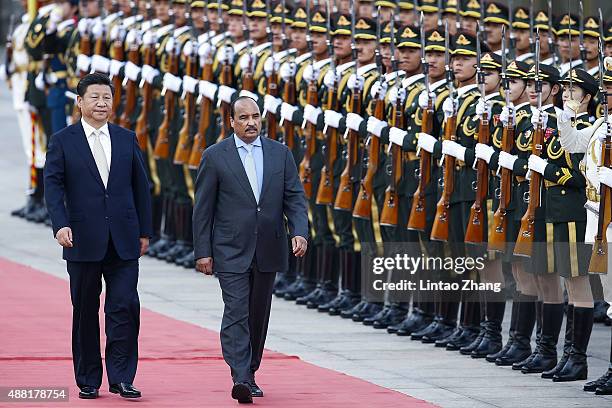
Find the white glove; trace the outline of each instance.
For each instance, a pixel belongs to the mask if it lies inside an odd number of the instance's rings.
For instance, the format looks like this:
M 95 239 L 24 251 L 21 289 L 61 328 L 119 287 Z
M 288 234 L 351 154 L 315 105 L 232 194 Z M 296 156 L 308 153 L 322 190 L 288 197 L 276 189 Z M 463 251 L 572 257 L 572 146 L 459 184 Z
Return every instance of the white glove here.
M 452 156 L 461 161 L 465 161 L 465 154 L 466 148 L 462 146 L 454 141 L 448 140 L 444 140 L 442 143 L 442 154 Z
M 0 67 L 0 80 L 2 81 L 6 81 L 8 78 L 8 73 L 7 68 L 5 64 L 1 64 Z
M 304 70 L 303 75 L 303 79 L 308 83 L 317 80 L 320 74 L 320 70 L 317 68 L 312 64 L 308 64 Z
M 120 69 L 126 64 L 122 61 L 120 61 L 113 59 L 110 62 L 109 72 L 111 77 L 113 77 L 119 75 Z M 144 68 L 143 66 L 143 70 L 144 72 Z
M 218 99 L 222 101 L 229 104 L 231 103 L 231 99 L 236 90 L 230 87 L 224 85 L 220 85 L 218 89 Z
M 476 114 L 479 119 L 482 120 L 484 114 L 486 113 L 488 119 L 490 120 L 491 118 L 491 108 L 490 104 L 486 103 L 484 99 L 485 98 L 480 98 L 476 106 Z
M 201 80 L 199 84 L 199 91 L 200 95 L 201 95 L 212 101 L 214 101 L 215 94 L 217 91 L 217 85 L 208 81 L 202 80 Z
M 83 36 L 87 35 L 88 31 L 89 25 L 90 20 L 87 18 L 81 18 L 78 23 L 78 30 L 81 36 Z
M 444 101 L 442 106 L 445 117 L 445 119 L 451 117 L 456 111 L 456 104 L 455 99 L 449 96 Z
M 284 62 L 280 67 L 280 77 L 281 77 L 283 81 L 288 82 L 291 78 L 295 76 L 296 72 L 296 64 L 292 62 Z
M 139 45 L 140 43 L 140 34 L 139 30 L 134 29 L 130 29 L 126 36 L 126 43 L 130 45 Z
M 494 148 L 488 145 L 480 143 L 477 143 L 475 147 L 475 155 L 477 159 L 479 159 L 483 160 L 488 164 L 494 152 Z
M 147 83 L 152 84 L 154 80 L 160 73 L 158 70 L 149 65 L 144 65 L 142 68 L 142 76 Z
M 94 24 L 92 28 L 92 34 L 95 39 L 100 38 L 104 33 L 104 25 L 102 20 L 98 19 Z
M 266 94 L 264 97 L 264 111 L 267 112 L 276 113 L 278 109 L 278 107 L 282 104 L 282 100 L 280 98 L 272 96 L 273 95 Z
M 540 174 L 544 174 L 545 169 L 547 165 L 547 161 L 537 156 L 532 154 L 529 158 L 528 161 L 528 168 L 531 170 Z
M 355 89 L 358 90 L 362 90 L 365 82 L 364 78 L 360 75 L 354 73 L 349 76 L 349 78 L 347 82 L 347 88 L 351 90 Z
M 389 132 L 389 138 L 390 142 L 399 146 L 403 146 L 403 141 L 406 135 L 407 135 L 407 131 L 400 129 L 396 127 L 391 127 L 391 128 Z
M 322 112 L 321 108 L 313 106 L 314 105 L 307 104 L 304 108 L 304 114 L 303 112 L 304 119 L 305 119 L 312 124 L 315 125 L 317 124 L 317 121 Z
M 510 110 L 512 113 L 512 121 L 515 125 L 516 123 L 516 110 L 513 104 L 511 102 L 510 105 L 506 106 L 503 107 L 501 112 L 500 115 L 500 121 L 504 124 L 502 125 L 507 126 L 510 115 Z
M 125 77 L 134 82 L 136 82 L 141 71 L 141 68 L 129 61 L 128 61 L 125 66 L 125 71 L 124 69 Z M 164 85 L 165 87 L 165 82 Z
M 535 129 L 536 128 L 537 128 L 538 123 L 541 116 L 541 118 L 543 125 L 543 129 L 547 128 L 548 117 L 548 113 L 545 111 L 541 111 L 536 108 L 532 108 L 531 124 L 532 123 Z
M 428 134 L 423 132 L 418 132 L 420 133 L 417 133 L 418 140 L 417 145 L 422 149 L 430 153 L 433 153 L 434 148 L 437 141 L 438 140 L 434 137 Z
M 239 96 L 245 96 L 257 101 L 259 100 L 259 96 L 252 92 L 247 90 L 241 90 L 239 94 Z
M 120 31 L 122 27 L 121 24 L 117 24 L 111 28 L 110 35 L 110 39 L 111 41 L 115 41 L 119 39 L 118 36 L 119 38 Z
M 198 50 L 198 54 L 200 58 L 201 61 L 205 60 L 211 55 L 212 49 L 212 48 L 208 42 L 204 42 L 199 46 Z
M 503 151 L 501 151 L 499 155 L 499 157 L 498 161 L 500 166 L 505 168 L 509 170 L 513 170 L 514 164 L 515 162 L 518 158 L 518 156 L 507 153 Z
M 223 46 L 220 52 L 219 53 L 218 59 L 221 64 L 226 63 L 230 64 L 233 62 L 234 56 L 234 52 L 233 47 L 229 46 Z
M 331 110 L 326 110 L 324 113 L 324 123 L 328 126 L 335 128 L 339 127 L 340 120 L 342 119 L 342 115 L 339 113 L 335 111 Z
M 578 102 L 569 100 L 563 104 L 563 109 L 558 116 L 559 121 L 566 123 L 570 121 L 577 116 L 578 112 L 579 106 Z
M 166 43 L 165 48 L 166 53 L 171 54 L 169 53 L 174 53 L 175 41 L 174 37 L 171 36 Z
M 57 83 L 58 79 L 57 75 L 53 72 L 51 72 L 46 75 L 46 82 L 53 85 L 53 84 Z
M 191 76 L 187 75 L 183 76 L 183 87 L 184 91 L 194 94 L 196 93 L 196 88 L 198 85 L 199 81 Z
M 180 91 L 182 80 L 178 77 L 170 73 L 165 73 L 163 79 L 163 86 L 167 89 L 175 93 L 177 93 Z M 127 64 L 126 67 L 127 69 Z
M 380 120 L 373 116 L 369 116 L 367 122 L 367 130 L 369 133 L 379 137 L 381 136 L 382 130 L 388 126 L 387 122 Z
M 254 72 L 256 59 L 255 56 L 248 54 L 250 53 L 244 53 L 240 59 L 239 63 L 242 71 L 247 71 Z
M 109 73 L 110 65 L 110 60 L 104 56 L 98 55 L 97 54 L 92 56 L 91 61 L 91 71 L 95 72 L 108 73 Z
M 335 71 L 330 69 L 326 73 L 324 77 L 324 81 L 323 81 L 326 87 L 331 88 L 335 87 L 337 83 L 339 80 L 338 75 L 336 75 Z
M 297 107 L 284 102 L 283 102 L 281 106 L 281 117 L 286 121 L 292 121 L 293 115 L 298 109 Z
M 370 94 L 372 99 L 378 98 L 383 99 L 385 96 L 387 92 L 388 86 L 387 82 L 383 81 L 376 81 L 372 86 L 370 90 Z
M 63 12 L 61 6 L 55 6 L 49 14 L 49 19 L 48 21 L 53 23 L 56 24 L 61 22 L 63 18 Z
M 346 126 L 350 129 L 354 130 L 355 131 L 359 131 L 360 124 L 364 121 L 363 117 L 355 113 L 348 113 L 347 115 L 346 122 Z
M 44 77 L 42 72 L 40 72 L 35 78 L 35 86 L 38 90 L 43 91 L 45 88 L 45 84 Z
M 274 60 L 275 59 L 271 56 L 270 56 L 265 60 L 264 65 L 264 71 L 266 76 L 270 76 L 274 70 L 275 71 L 278 72 L 279 68 L 279 66 L 278 62 Z
M 89 70 L 91 59 L 90 57 L 84 54 L 79 54 L 77 57 L 77 61 L 76 65 L 78 70 L 85 72 L 89 72 Z
M 182 50 L 184 56 L 188 57 L 191 56 L 194 50 L 194 43 L 190 40 L 189 40 L 185 42 L 185 43 Z
M 399 88 L 395 86 L 394 86 L 389 90 L 388 97 L 389 104 L 396 105 L 398 100 L 402 103 L 404 102 L 405 98 L 406 92 L 404 88 Z
M 611 169 L 607 167 L 603 166 L 598 168 L 598 179 L 600 183 L 610 187 L 612 187 L 612 169 Z
M 157 41 L 156 34 L 154 30 L 146 30 L 143 36 L 143 44 L 147 46 L 154 45 Z
M 432 103 L 432 106 L 435 106 L 435 102 L 436 98 L 435 93 L 431 92 L 430 91 L 429 98 L 428 98 L 426 90 L 424 90 L 419 94 L 418 101 L 419 107 L 422 109 L 426 109 L 428 106 L 428 99 L 431 99 Z

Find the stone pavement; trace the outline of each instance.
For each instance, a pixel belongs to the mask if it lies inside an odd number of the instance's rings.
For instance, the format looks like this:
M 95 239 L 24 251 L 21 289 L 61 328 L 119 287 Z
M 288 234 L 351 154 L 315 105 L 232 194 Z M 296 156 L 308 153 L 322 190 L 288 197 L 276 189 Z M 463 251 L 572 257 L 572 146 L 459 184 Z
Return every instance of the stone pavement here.
M 582 392 L 582 382 L 570 383 L 553 383 L 536 375 L 526 375 L 451 352 L 445 351 L 339 318 L 321 314 L 275 297 L 268 337 L 266 345 L 269 349 L 298 356 L 307 362 L 346 373 L 445 407 L 461 408 L 492 407 L 599 407 L 612 406 L 612 396 L 600 397 Z M 9 212 L 23 203 L 28 174 L 15 120 L 6 85 L 0 86 L 0 122 L 2 126 L 2 140 L 0 154 L 0 223 L 2 230 L 0 237 L 0 256 L 44 271 L 67 280 L 64 263 L 61 259 L 61 251 L 48 228 L 11 217 Z M 215 330 L 219 329 L 222 311 L 220 292 L 216 279 L 145 257 L 141 264 L 139 289 L 142 306 L 174 318 Z M 598 377 L 607 367 L 611 329 L 598 324 L 594 328 L 589 350 L 589 380 Z M 506 333 L 509 316 L 505 319 Z

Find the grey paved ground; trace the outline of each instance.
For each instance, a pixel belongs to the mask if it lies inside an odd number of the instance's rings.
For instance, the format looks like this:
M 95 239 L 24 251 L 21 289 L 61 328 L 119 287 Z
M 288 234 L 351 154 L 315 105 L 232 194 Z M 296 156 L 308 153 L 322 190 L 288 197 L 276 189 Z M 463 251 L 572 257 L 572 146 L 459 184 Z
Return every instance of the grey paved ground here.
M 528 376 L 489 364 L 398 337 L 338 318 L 320 314 L 275 298 L 267 344 L 270 349 L 297 356 L 309 362 L 349 374 L 445 407 L 463 408 L 488 407 L 612 407 L 612 397 L 598 397 L 582 392 L 582 382 L 558 384 L 542 379 L 535 375 Z M 28 178 L 16 124 L 5 86 L 0 84 L 0 122 L 1 126 L 0 173 L 0 256 L 34 267 L 61 278 L 67 278 L 59 247 L 52 238 L 48 229 L 9 216 L 9 211 L 22 204 L 24 187 Z M 218 285 L 215 279 L 157 261 L 143 259 L 139 287 L 142 306 L 175 318 L 197 324 L 218 331 L 222 309 Z M 589 351 L 590 379 L 600 376 L 607 366 L 611 329 L 598 325 L 594 329 Z

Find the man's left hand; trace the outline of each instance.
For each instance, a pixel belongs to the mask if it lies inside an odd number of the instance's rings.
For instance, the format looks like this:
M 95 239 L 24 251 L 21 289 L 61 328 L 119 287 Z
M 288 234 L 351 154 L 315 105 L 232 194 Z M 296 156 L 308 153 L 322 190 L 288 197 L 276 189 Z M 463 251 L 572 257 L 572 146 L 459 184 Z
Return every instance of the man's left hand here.
M 143 256 L 146 252 L 148 250 L 149 244 L 149 238 L 143 237 L 141 237 L 140 240 L 140 256 Z
M 298 257 L 302 257 L 305 255 L 307 248 L 307 241 L 304 237 L 298 236 L 296 236 L 292 238 L 292 248 L 294 256 Z

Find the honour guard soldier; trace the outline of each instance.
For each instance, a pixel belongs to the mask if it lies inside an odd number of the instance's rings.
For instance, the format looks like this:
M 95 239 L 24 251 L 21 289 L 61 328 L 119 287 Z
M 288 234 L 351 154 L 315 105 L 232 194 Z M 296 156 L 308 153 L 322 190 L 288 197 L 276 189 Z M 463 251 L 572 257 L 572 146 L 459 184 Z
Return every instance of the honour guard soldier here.
M 580 32 L 578 29 L 578 24 L 579 20 L 577 16 L 567 13 L 558 17 L 555 23 L 555 31 L 556 41 L 559 46 L 560 63 L 559 70 L 562 77 L 572 68 L 583 68 L 584 61 L 580 58 L 579 37 Z
M 502 26 L 508 28 L 510 24 L 509 17 L 509 11 L 507 6 L 499 2 L 491 2 L 486 5 L 485 13 L 483 21 L 484 21 L 484 27 L 486 34 L 486 42 L 490 50 L 499 54 L 501 52 L 502 32 Z
M 529 64 L 533 63 L 533 53 L 531 47 L 531 41 L 530 41 L 532 33 L 528 11 L 525 7 L 517 7 L 512 11 L 513 13 L 512 29 L 515 37 L 515 60 L 525 62 Z

